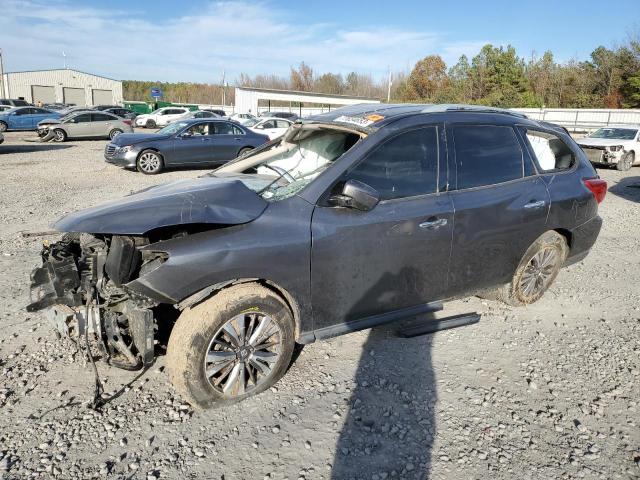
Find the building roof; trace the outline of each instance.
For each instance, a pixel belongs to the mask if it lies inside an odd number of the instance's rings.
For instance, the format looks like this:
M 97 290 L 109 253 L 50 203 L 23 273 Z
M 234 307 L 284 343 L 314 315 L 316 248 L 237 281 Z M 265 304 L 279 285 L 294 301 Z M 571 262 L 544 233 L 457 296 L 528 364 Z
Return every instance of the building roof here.
M 4 72 L 5 74 L 26 73 L 50 72 L 61 71 L 66 71 L 79 73 L 89 75 L 106 79 L 118 82 L 122 82 L 122 80 L 114 79 L 103 75 L 99 75 L 94 73 L 86 72 L 74 69 L 66 68 L 61 68 L 57 69 L 40 69 L 34 70 L 12 71 L 8 71 Z

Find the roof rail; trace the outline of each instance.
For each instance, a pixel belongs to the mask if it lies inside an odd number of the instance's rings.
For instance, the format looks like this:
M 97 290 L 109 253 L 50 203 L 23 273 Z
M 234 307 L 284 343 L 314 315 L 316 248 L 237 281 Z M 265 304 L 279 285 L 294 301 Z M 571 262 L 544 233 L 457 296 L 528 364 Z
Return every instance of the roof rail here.
M 478 105 L 456 104 L 433 104 L 425 107 L 421 112 L 424 113 L 434 113 L 450 111 L 467 111 L 483 113 L 498 113 L 510 115 L 522 118 L 528 118 L 526 115 L 512 110 L 494 107 Z

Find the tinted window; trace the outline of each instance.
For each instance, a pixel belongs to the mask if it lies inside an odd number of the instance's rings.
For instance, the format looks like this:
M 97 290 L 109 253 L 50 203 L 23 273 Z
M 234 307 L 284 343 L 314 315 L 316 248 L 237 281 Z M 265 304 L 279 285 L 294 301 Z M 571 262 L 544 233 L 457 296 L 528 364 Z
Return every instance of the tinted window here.
M 269 129 L 276 128 L 276 123 L 274 120 L 270 120 L 263 123 L 262 126 L 265 129 Z
M 41 114 L 48 114 L 53 113 L 49 111 L 49 110 L 37 108 L 32 108 L 32 113 Z
M 24 109 L 17 110 L 15 111 L 15 115 L 27 115 L 32 113 L 32 109 L 26 108 L 22 108 Z
M 570 169 L 573 165 L 575 161 L 574 155 L 570 148 L 557 136 L 549 133 L 528 129 L 523 129 L 528 143 L 532 153 L 541 171 L 561 170 Z
M 94 113 L 92 114 L 91 115 L 91 121 L 94 122 L 107 121 L 111 121 L 115 119 L 109 115 L 101 113 Z
M 25 106 L 30 104 L 27 101 L 23 100 L 14 100 L 14 105 L 17 106 Z
M 277 128 L 289 128 L 290 124 L 287 122 L 283 120 L 277 120 L 276 123 Z
M 232 126 L 234 136 L 235 135 L 244 135 L 245 133 L 242 129 L 234 125 L 235 126 Z
M 189 133 L 194 136 L 202 136 L 209 135 L 209 124 L 205 123 L 200 123 L 193 125 L 186 130 L 187 133 Z
M 383 144 L 363 161 L 346 177 L 360 181 L 374 188 L 379 192 L 381 200 L 422 195 L 436 192 L 437 188 L 438 168 L 438 142 L 437 127 L 427 127 L 403 133 L 389 140 Z
M 4 100 L 0 100 L 0 104 L 5 105 L 11 105 L 11 103 L 7 100 L 6 100 L 2 99 Z
M 457 125 L 453 127 L 456 160 L 457 164 L 457 188 L 461 189 L 501 183 L 523 177 L 523 165 L 522 150 L 512 127 L 503 126 Z
M 76 116 L 72 119 L 75 123 L 90 122 L 91 120 L 90 115 L 92 114 L 86 113 L 85 114 L 81 114 Z
M 233 126 L 229 123 L 225 122 L 216 122 L 211 124 L 214 128 L 214 129 L 215 134 L 234 134 L 234 130 Z

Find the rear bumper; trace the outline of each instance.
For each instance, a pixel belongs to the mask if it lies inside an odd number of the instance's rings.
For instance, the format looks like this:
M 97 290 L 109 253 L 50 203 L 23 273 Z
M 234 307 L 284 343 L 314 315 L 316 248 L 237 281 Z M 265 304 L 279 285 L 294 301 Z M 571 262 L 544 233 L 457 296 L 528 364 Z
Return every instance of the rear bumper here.
M 575 228 L 571 231 L 571 237 L 570 252 L 568 257 L 565 262 L 565 266 L 567 266 L 579 262 L 585 258 L 596 241 L 603 223 L 602 218 L 597 214 L 596 216 L 579 226 Z

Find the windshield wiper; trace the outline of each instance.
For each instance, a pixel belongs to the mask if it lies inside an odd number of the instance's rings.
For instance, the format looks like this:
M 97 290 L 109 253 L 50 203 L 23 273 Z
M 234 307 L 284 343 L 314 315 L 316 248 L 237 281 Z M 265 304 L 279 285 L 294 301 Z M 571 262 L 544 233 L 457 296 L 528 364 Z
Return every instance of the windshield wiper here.
M 293 183 L 291 182 L 296 180 L 291 176 L 289 171 L 283 168 L 279 167 L 275 167 L 266 163 L 261 165 L 259 165 L 268 168 L 277 173 L 278 177 L 271 182 L 257 193 L 260 195 L 266 191 L 281 179 L 287 175 L 293 179 L 288 183 Z

